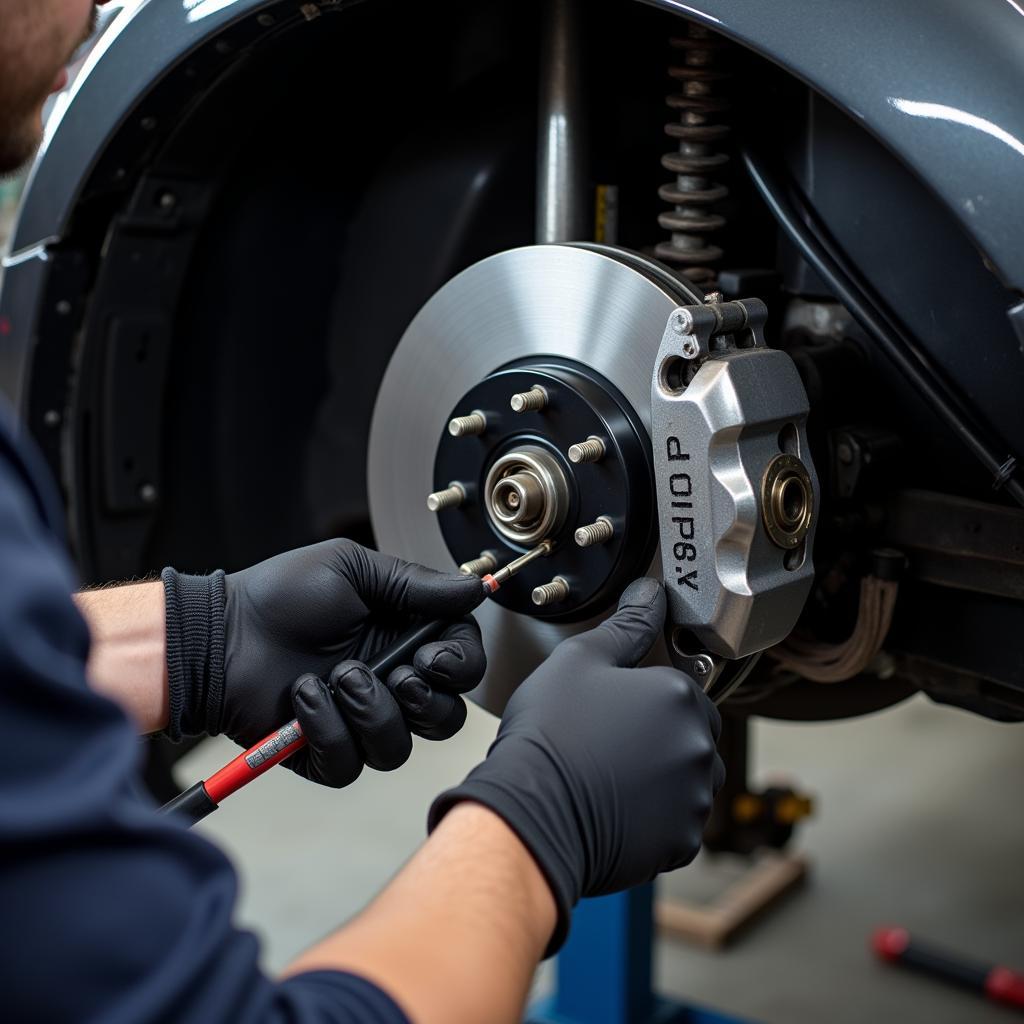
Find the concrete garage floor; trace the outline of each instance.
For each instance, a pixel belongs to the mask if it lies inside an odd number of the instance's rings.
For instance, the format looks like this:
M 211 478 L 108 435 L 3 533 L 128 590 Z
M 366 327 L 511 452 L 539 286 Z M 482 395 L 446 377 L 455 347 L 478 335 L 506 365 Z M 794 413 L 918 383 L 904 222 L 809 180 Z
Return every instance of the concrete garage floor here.
M 875 963 L 865 944 L 874 925 L 903 924 L 938 944 L 1024 969 L 1024 806 L 1019 793 L 1024 770 L 1024 726 L 1003 726 L 917 698 L 889 712 L 840 724 L 804 725 L 758 722 L 753 730 L 755 778 L 791 777 L 818 798 L 818 816 L 804 827 L 798 846 L 814 858 L 810 883 L 747 932 L 726 953 L 707 953 L 668 940 L 658 943 L 656 983 L 667 994 L 766 1023 L 893 1021 L 945 1024 L 1010 1020 L 1014 1014 L 929 980 Z M 236 797 L 203 827 L 233 856 L 243 879 L 240 921 L 263 936 L 265 965 L 272 971 L 355 911 L 386 881 L 421 840 L 427 805 L 437 790 L 458 780 L 485 752 L 496 722 L 474 708 L 463 734 L 445 744 L 419 743 L 407 767 L 388 776 L 368 771 L 354 787 L 341 792 L 322 791 L 279 769 Z M 700 861 L 661 883 L 664 894 L 705 897 L 732 869 Z M 180 763 L 180 781 L 203 777 L 233 755 L 233 744 L 219 739 L 205 744 Z M 544 971 L 538 988 L 550 984 L 550 972 Z

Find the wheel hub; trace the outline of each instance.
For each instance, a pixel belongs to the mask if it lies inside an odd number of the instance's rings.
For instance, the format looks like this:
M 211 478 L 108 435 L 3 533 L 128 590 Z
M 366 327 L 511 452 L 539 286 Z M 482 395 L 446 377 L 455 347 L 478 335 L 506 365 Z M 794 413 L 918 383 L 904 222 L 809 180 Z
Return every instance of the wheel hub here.
M 486 377 L 454 406 L 449 424 L 477 411 L 487 424 L 479 434 L 454 436 L 448 426 L 439 439 L 434 469 L 434 486 L 437 490 L 457 484 L 467 496 L 456 506 L 437 512 L 438 525 L 454 561 L 464 565 L 487 557 L 500 566 L 548 537 L 557 544 L 554 554 L 530 566 L 496 593 L 494 601 L 511 611 L 563 622 L 582 620 L 606 607 L 631 580 L 644 573 L 654 552 L 653 487 L 646 429 L 617 389 L 592 370 L 568 360 L 549 360 L 507 366 Z M 558 575 L 565 584 L 541 605 L 534 600 L 534 592 Z M 512 399 L 535 391 L 544 393 L 543 401 L 517 412 Z M 608 525 L 593 538 L 586 531 L 601 519 Z

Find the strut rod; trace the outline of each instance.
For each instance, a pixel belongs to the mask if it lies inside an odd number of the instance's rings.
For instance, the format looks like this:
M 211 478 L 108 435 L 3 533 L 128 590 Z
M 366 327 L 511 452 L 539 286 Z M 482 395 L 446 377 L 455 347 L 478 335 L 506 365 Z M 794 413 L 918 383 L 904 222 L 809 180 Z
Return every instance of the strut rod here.
M 586 151 L 584 135 L 585 113 L 580 37 L 581 17 L 580 0 L 550 0 L 542 5 L 543 37 L 540 66 L 540 105 L 539 116 L 536 241 L 541 244 L 584 240 L 589 238 L 584 160 Z

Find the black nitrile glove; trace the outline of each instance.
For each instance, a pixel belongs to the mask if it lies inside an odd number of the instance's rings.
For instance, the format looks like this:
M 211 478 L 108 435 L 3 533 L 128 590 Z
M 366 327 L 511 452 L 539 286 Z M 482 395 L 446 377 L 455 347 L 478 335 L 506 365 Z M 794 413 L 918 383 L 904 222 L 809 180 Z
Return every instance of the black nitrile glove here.
M 171 737 L 225 733 L 245 748 L 296 717 L 309 744 L 283 763 L 305 777 L 337 788 L 355 781 L 365 763 L 379 770 L 392 770 L 405 762 L 411 750 L 411 732 L 435 740 L 453 736 L 465 722 L 466 708 L 460 695 L 476 686 L 484 675 L 485 659 L 479 629 L 468 613 L 482 602 L 483 591 L 478 577 L 441 573 L 370 550 L 346 540 L 334 540 L 287 552 L 238 573 L 188 576 L 164 569 Z M 394 670 L 386 680 L 377 679 L 365 665 L 418 622 L 442 618 L 454 623 L 435 641 L 418 648 L 410 664 Z
M 428 826 L 432 830 L 453 805 L 468 799 L 485 805 L 505 820 L 531 852 L 552 888 L 560 918 L 548 953 L 556 952 L 567 934 L 571 910 L 580 897 L 607 894 L 647 882 L 660 873 L 689 863 L 697 855 L 713 796 L 724 780 L 724 765 L 714 749 L 721 723 L 717 709 L 690 678 L 669 667 L 632 668 L 648 653 L 662 631 L 667 600 L 660 582 L 641 578 L 624 591 L 617 612 L 595 629 L 564 641 L 512 696 L 486 760 L 459 786 L 439 796 L 431 808 Z

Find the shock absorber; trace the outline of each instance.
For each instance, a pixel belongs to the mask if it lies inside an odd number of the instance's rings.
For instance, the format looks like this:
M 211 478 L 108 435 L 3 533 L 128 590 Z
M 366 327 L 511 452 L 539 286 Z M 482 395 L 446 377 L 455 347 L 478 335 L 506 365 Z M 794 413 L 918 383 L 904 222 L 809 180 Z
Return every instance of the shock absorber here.
M 727 187 L 710 177 L 729 160 L 728 154 L 715 146 L 726 138 L 730 128 L 717 117 L 729 107 L 728 99 L 720 93 L 721 83 L 730 76 L 718 66 L 718 55 L 726 43 L 701 26 L 690 24 L 687 36 L 671 39 L 671 47 L 682 55 L 682 63 L 671 66 L 668 74 L 681 85 L 679 91 L 667 97 L 667 105 L 679 114 L 679 120 L 665 124 L 666 135 L 678 140 L 678 150 L 662 156 L 662 167 L 676 174 L 676 180 L 659 188 L 659 196 L 675 208 L 659 215 L 659 226 L 671 232 L 671 238 L 657 245 L 656 254 L 667 262 L 678 266 L 689 279 L 703 286 L 712 285 L 717 274 L 713 267 L 722 257 L 722 248 L 708 242 L 706 235 L 720 230 L 727 221 L 713 207 L 728 195 Z

